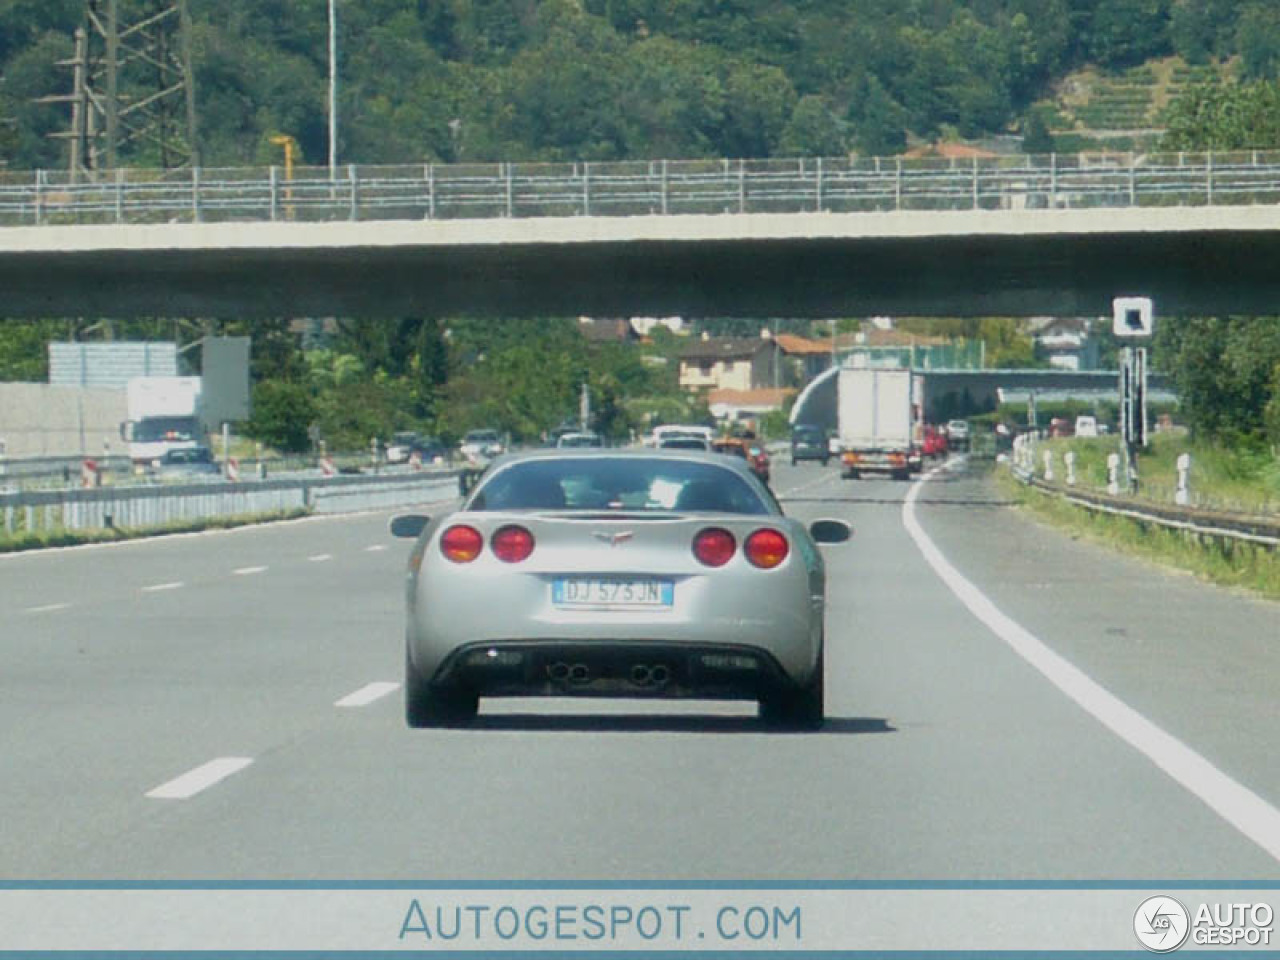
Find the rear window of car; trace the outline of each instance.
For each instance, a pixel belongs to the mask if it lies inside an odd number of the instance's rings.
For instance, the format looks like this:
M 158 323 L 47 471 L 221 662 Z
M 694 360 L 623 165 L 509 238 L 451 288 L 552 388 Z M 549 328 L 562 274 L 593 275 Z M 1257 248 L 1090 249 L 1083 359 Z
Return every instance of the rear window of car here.
M 674 449 L 697 450 L 706 451 L 708 448 L 706 441 L 700 438 L 689 436 L 664 438 L 659 445 L 666 449 Z
M 749 483 L 730 470 L 695 461 L 629 458 L 609 458 L 538 460 L 511 465 L 483 481 L 464 509 L 475 511 L 543 509 L 644 512 L 691 512 L 714 511 L 754 515 L 776 513 L 774 506 L 761 498 Z

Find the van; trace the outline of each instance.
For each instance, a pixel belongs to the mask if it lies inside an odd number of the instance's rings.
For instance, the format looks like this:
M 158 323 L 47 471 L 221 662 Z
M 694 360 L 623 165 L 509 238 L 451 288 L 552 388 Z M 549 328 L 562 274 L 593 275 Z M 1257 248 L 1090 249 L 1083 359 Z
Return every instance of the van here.
M 1078 437 L 1097 437 L 1099 434 L 1096 416 L 1081 415 L 1076 418 L 1075 427 L 1075 435 Z

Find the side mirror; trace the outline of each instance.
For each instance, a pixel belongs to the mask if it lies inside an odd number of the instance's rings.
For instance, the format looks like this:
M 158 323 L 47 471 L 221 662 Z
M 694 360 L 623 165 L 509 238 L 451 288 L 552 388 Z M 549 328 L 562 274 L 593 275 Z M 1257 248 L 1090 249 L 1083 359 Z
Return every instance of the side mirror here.
M 389 524 L 389 530 L 392 535 L 399 538 L 411 538 L 416 539 L 430 522 L 430 518 L 424 515 L 411 514 L 393 517 Z
M 831 544 L 847 542 L 852 536 L 853 531 L 849 524 L 843 521 L 831 519 L 821 519 L 813 522 L 809 527 L 810 534 L 816 543 L 823 544 Z

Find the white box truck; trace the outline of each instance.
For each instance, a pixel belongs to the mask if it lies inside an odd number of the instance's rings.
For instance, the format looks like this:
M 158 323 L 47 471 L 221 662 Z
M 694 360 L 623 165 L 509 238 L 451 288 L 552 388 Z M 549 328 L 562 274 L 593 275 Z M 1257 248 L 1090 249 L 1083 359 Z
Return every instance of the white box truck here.
M 127 443 L 130 458 L 136 468 L 149 469 L 170 450 L 188 449 L 200 446 L 204 439 L 204 429 L 201 417 L 201 377 L 137 377 L 128 381 L 126 389 L 128 420 L 121 425 L 121 436 Z
M 855 479 L 866 473 L 887 473 L 899 479 L 910 479 L 912 446 L 915 436 L 915 421 L 912 391 L 912 372 L 908 369 L 864 367 L 846 367 L 839 370 L 837 382 L 837 420 L 843 477 Z

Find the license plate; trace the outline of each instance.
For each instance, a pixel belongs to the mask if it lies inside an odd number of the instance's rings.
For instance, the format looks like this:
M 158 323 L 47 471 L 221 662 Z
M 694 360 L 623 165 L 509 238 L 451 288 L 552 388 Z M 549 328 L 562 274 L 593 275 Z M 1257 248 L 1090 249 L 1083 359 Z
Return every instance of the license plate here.
M 585 607 L 611 609 L 664 608 L 673 606 L 674 587 L 671 581 L 648 579 L 602 578 L 559 578 L 552 581 L 552 603 L 559 607 Z

